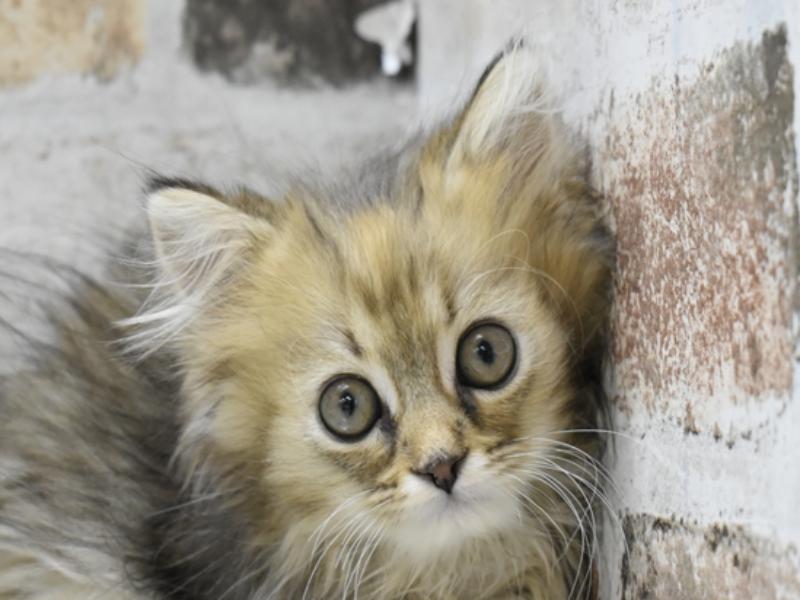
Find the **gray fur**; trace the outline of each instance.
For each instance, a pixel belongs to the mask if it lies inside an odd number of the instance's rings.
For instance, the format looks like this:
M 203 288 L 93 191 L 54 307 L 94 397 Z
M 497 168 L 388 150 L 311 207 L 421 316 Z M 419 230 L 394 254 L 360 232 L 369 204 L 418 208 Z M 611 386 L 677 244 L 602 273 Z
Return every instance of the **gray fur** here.
M 52 324 L 52 331 L 33 333 L 31 323 L 20 325 L 2 320 L 4 354 L 15 353 L 17 366 L 0 378 L 0 598 L 63 598 L 73 586 L 98 592 L 102 597 L 126 597 L 216 599 L 228 590 L 228 599 L 249 598 L 254 585 L 235 585 L 252 569 L 254 557 L 244 556 L 242 538 L 244 526 L 235 510 L 235 493 L 222 497 L 214 476 L 185 487 L 179 461 L 173 461 L 179 428 L 178 405 L 180 374 L 166 350 L 143 362 L 127 357 L 115 342 L 120 336 L 113 322 L 136 311 L 127 289 L 118 294 L 101 288 L 66 265 L 5 252 L 6 264 L 16 264 L 18 273 L 3 273 L 3 313 L 11 313 L 11 306 L 26 306 L 29 323 L 35 311 Z M 24 566 L 51 589 L 39 589 L 34 580 L 21 585 L 14 573 L 24 555 Z M 53 287 L 34 283 L 46 277 L 58 283 Z M 65 573 L 64 577 L 48 577 L 53 572 Z

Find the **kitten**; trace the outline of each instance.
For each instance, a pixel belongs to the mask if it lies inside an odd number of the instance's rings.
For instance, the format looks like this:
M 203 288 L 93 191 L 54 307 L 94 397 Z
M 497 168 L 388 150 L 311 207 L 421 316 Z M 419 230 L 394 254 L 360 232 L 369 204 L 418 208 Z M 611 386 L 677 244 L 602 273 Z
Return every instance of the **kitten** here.
M 187 181 L 154 179 L 146 207 L 152 240 L 153 293 L 143 301 L 73 275 L 73 295 L 58 312 L 56 343 L 29 340 L 35 365 L 0 379 L 0 598 L 61 599 L 380 599 L 575 598 L 589 595 L 594 544 L 593 510 L 600 487 L 597 430 L 602 395 L 598 376 L 609 305 L 611 246 L 596 199 L 583 178 L 569 137 L 555 115 L 543 110 L 529 50 L 517 46 L 491 65 L 462 111 L 451 121 L 331 184 L 297 184 L 279 201 L 243 189 L 228 194 Z M 107 342 L 125 336 L 128 350 L 117 353 Z

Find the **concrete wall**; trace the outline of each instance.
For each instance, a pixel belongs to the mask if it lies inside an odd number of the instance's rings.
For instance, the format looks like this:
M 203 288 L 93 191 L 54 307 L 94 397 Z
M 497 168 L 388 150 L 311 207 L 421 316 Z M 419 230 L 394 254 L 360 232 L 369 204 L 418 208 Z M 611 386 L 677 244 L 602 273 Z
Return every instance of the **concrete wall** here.
M 420 89 L 424 102 L 435 105 L 475 74 L 514 32 L 523 32 L 540 50 L 568 122 L 580 130 L 588 142 L 594 183 L 605 196 L 618 247 L 612 362 L 609 377 L 617 429 L 616 453 L 609 459 L 619 489 L 603 540 L 603 598 L 800 598 L 800 381 L 798 365 L 798 254 L 799 250 L 797 158 L 800 86 L 800 3 L 790 0 L 593 1 L 589 0 L 423 0 L 420 4 Z
M 381 138 L 396 139 L 417 109 L 413 91 L 403 86 L 361 84 L 339 91 L 326 87 L 296 89 L 275 84 L 265 75 L 249 78 L 250 85 L 233 85 L 234 72 L 206 74 L 197 64 L 185 30 L 191 24 L 184 1 L 144 0 L 83 0 L 51 2 L 40 0 L 0 0 L 0 246 L 46 253 L 77 264 L 93 274 L 102 270 L 110 243 L 140 211 L 141 187 L 148 168 L 225 185 L 240 181 L 267 192 L 275 186 L 271 174 L 286 168 L 327 168 L 364 151 Z M 242 68 L 254 46 L 242 45 L 243 62 L 230 65 L 231 69 Z M 302 70 L 307 74 L 320 67 L 315 62 Z M 380 60 L 375 52 L 374 71 Z

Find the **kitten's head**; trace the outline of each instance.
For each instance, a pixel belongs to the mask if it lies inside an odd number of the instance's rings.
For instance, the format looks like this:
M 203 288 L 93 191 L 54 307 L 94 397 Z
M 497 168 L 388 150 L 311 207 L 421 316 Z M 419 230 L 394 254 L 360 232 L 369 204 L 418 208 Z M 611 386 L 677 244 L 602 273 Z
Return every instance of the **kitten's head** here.
M 245 191 L 224 195 L 209 188 L 169 181 L 158 182 L 149 198 L 149 212 L 161 277 L 160 303 L 138 318 L 151 326 L 144 335 L 170 338 L 185 370 L 186 448 L 204 447 L 209 464 L 234 465 L 246 475 L 248 505 L 263 518 L 263 540 L 318 543 L 327 536 L 370 540 L 423 565 L 486 539 L 500 539 L 535 523 L 545 538 L 561 512 L 542 506 L 550 515 L 536 514 L 536 494 L 556 478 L 565 442 L 575 443 L 571 430 L 592 425 L 595 406 L 581 392 L 588 353 L 596 351 L 605 320 L 610 263 L 609 246 L 590 192 L 582 180 L 569 141 L 554 115 L 538 110 L 539 90 L 514 79 L 529 58 L 519 49 L 498 62 L 484 78 L 466 107 L 452 122 L 415 142 L 363 179 L 382 182 L 368 188 L 300 187 L 274 202 Z

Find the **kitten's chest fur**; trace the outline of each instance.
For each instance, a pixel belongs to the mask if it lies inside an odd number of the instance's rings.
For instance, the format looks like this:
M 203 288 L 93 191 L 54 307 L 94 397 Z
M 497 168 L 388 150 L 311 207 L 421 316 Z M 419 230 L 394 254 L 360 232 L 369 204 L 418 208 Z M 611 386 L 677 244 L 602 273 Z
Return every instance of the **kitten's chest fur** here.
M 199 600 L 226 597 L 234 600 L 306 598 L 310 600 L 341 598 L 424 600 L 451 600 L 491 598 L 557 598 L 564 595 L 565 571 L 552 569 L 550 565 L 563 559 L 565 565 L 574 564 L 570 549 L 554 546 L 549 538 L 535 538 L 536 523 L 521 521 L 517 530 L 432 555 L 425 549 L 430 540 L 419 539 L 420 553 L 430 557 L 424 560 L 410 554 L 398 554 L 394 547 L 368 535 L 357 537 L 334 533 L 327 537 L 315 537 L 315 530 L 273 515 L 261 515 L 262 524 L 256 525 L 248 521 L 246 507 L 238 508 L 228 501 L 224 486 L 211 487 L 176 501 L 164 511 L 144 521 L 145 542 L 154 559 L 147 564 L 147 575 L 153 588 L 166 597 Z

